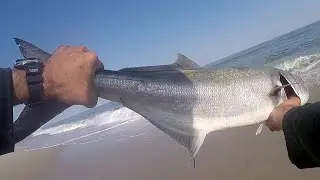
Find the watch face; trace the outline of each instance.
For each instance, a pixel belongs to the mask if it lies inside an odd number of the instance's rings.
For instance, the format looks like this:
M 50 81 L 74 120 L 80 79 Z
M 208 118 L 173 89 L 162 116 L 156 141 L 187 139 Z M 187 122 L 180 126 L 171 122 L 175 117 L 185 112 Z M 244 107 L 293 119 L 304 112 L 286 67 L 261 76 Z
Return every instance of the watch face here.
M 20 67 L 24 67 L 26 65 L 31 64 L 42 63 L 39 59 L 35 58 L 30 58 L 26 59 L 20 59 L 16 60 L 14 67 L 16 68 Z

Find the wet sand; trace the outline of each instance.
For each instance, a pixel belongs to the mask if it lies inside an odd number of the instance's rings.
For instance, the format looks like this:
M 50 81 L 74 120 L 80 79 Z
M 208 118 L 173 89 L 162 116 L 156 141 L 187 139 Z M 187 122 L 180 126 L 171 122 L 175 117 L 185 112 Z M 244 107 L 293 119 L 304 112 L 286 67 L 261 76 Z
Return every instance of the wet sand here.
M 180 146 L 166 135 L 156 129 L 150 133 L 123 141 L 114 141 L 108 140 L 79 145 L 71 145 L 56 149 L 27 152 L 19 152 L 13 153 L 0 157 L 1 175 L 2 179 L 8 179 L 12 180 L 19 179 L 31 179 L 35 180 L 39 179 L 54 180 L 66 179 L 85 180 L 100 180 L 104 179 L 113 180 L 152 180 L 177 179 L 186 180 L 197 179 L 210 180 L 214 179 L 237 180 L 261 180 L 280 179 L 297 180 L 302 179 L 315 180 L 320 178 L 320 168 L 301 170 L 297 169 L 288 158 L 283 133 L 281 132 L 272 133 L 268 129 L 264 129 L 260 135 L 256 136 L 255 133 L 258 125 L 239 128 L 234 128 L 222 131 L 213 132 L 208 135 L 202 147 L 196 157 L 196 168 L 193 168 L 192 160 L 189 156 L 185 149 Z M 310 102 L 320 100 L 320 88 L 312 88 Z M 148 123 L 145 119 L 144 121 L 132 125 L 133 127 Z

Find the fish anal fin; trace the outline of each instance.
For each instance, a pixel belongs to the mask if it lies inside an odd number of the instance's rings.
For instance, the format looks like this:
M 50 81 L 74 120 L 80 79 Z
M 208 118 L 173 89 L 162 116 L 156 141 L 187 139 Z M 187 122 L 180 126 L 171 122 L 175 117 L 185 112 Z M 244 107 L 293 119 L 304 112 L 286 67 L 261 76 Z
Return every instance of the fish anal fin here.
M 198 152 L 202 145 L 206 136 L 206 133 L 200 132 L 196 132 L 192 135 L 186 135 L 174 130 L 172 130 L 166 127 L 161 124 L 158 124 L 154 121 L 149 118 L 145 117 L 148 120 L 154 125 L 166 134 L 177 142 L 181 145 L 186 148 L 194 160 L 194 158 Z
M 195 129 L 192 130 L 187 133 L 183 133 L 182 131 L 176 130 L 168 126 L 171 126 L 165 123 L 166 122 L 170 122 L 170 120 L 166 119 L 164 121 L 163 116 L 162 116 L 153 112 L 148 112 L 150 111 L 145 108 L 147 107 L 139 107 L 138 103 L 136 102 L 131 103 L 124 100 L 124 98 L 120 98 L 121 103 L 125 106 L 141 115 L 156 127 L 180 144 L 182 146 L 186 148 L 192 157 L 195 157 L 202 145 L 206 136 L 207 132 L 203 131 L 199 131 Z

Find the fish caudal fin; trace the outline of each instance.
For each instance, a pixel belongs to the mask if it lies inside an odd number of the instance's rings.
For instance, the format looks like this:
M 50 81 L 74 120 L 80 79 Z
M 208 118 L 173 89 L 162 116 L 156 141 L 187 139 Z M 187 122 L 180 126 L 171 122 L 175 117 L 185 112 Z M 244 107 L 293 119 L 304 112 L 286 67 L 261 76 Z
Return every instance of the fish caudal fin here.
M 15 42 L 19 47 L 20 51 L 24 58 L 38 58 L 42 61 L 44 62 L 48 60 L 51 56 L 51 54 L 39 48 L 32 44 L 21 39 L 15 38 L 14 37 Z

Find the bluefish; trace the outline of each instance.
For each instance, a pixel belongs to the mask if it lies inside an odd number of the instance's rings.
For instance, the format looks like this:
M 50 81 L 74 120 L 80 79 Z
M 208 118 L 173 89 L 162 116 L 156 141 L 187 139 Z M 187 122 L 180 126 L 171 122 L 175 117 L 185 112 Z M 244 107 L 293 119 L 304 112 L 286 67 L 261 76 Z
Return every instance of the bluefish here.
M 116 71 L 106 70 L 98 70 L 93 81 L 99 93 L 99 97 L 112 101 L 117 102 L 141 115 L 150 122 L 181 145 L 186 148 L 192 157 L 196 155 L 203 143 L 206 136 L 211 132 L 229 128 L 238 127 L 256 124 L 260 124 L 256 134 L 260 133 L 263 125 L 274 108 L 292 95 L 298 96 L 301 100 L 303 106 L 309 99 L 309 89 L 299 77 L 288 72 L 275 68 L 270 67 L 252 68 L 225 68 L 221 69 L 205 68 L 201 67 L 180 53 L 176 62 L 170 65 L 138 67 L 127 68 Z M 19 39 L 15 39 L 24 57 L 37 57 L 45 61 L 49 59 L 51 55 L 29 43 Z M 49 120 L 48 118 L 44 121 L 36 116 L 32 117 L 28 117 L 27 113 L 21 112 L 25 115 L 19 120 L 33 124 L 36 122 L 45 122 Z M 25 108 L 26 112 L 37 114 L 42 113 L 46 106 L 43 107 L 39 106 L 31 109 Z M 49 106 L 60 107 L 56 102 L 43 102 L 52 104 Z M 50 114 L 56 115 L 57 111 Z

